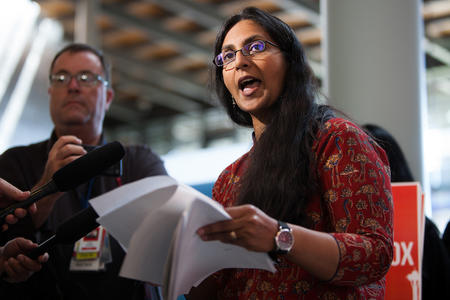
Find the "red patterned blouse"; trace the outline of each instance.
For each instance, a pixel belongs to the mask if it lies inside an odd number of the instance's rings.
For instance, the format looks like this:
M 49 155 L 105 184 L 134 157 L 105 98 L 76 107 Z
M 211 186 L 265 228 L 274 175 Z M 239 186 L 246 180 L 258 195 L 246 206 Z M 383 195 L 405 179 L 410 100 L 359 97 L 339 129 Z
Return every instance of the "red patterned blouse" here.
M 360 129 L 351 122 L 338 118 L 327 121 L 313 146 L 321 188 L 320 194 L 313 195 L 310 204 L 307 209 L 307 213 L 311 220 L 311 229 L 330 233 L 337 241 L 340 251 L 340 261 L 335 274 L 331 280 L 325 282 L 317 279 L 298 266 L 282 258 L 275 273 L 252 269 L 234 269 L 222 270 L 214 275 L 219 286 L 218 295 L 219 299 L 344 299 L 384 299 L 385 283 L 384 276 L 390 266 L 393 255 L 393 211 L 388 161 L 384 151 Z M 213 198 L 226 207 L 233 206 L 236 199 L 235 194 L 236 185 L 244 171 L 248 156 L 248 152 L 225 169 L 220 175 L 213 188 Z

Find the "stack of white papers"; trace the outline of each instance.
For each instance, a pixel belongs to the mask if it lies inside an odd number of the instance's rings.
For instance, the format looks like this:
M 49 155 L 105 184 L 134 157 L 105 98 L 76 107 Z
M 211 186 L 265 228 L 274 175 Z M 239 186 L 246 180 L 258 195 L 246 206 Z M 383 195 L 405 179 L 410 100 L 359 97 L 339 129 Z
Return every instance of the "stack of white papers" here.
M 120 187 L 91 200 L 91 204 L 99 216 L 98 222 L 105 227 L 114 238 L 119 241 L 127 252 L 120 274 L 125 277 L 161 285 L 164 299 L 171 300 L 182 294 L 188 293 L 191 287 L 196 286 L 212 273 L 225 268 L 249 268 L 264 269 L 272 272 L 276 271 L 273 262 L 266 253 L 249 251 L 241 247 L 215 241 L 203 242 L 195 232 L 202 226 L 222 220 L 231 219 L 220 204 L 190 187 L 179 182 L 168 176 L 153 176 Z

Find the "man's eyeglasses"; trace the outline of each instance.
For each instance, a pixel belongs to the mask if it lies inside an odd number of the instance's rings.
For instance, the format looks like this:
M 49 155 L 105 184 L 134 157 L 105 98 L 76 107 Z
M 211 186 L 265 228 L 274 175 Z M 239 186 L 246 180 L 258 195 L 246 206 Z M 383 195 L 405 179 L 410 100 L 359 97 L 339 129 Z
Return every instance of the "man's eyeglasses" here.
M 84 86 L 93 86 L 100 82 L 104 85 L 108 87 L 108 81 L 101 76 L 93 73 L 89 71 L 82 71 L 74 75 L 67 72 L 60 72 L 56 74 L 51 74 L 49 78 L 52 85 L 59 86 L 67 86 L 73 77 L 77 81 L 79 85 Z
M 236 50 L 227 50 L 217 55 L 213 61 L 216 66 L 221 67 L 230 63 L 234 61 L 236 57 L 236 54 L 239 50 L 245 56 L 254 55 L 265 51 L 267 46 L 266 43 L 276 47 L 279 46 L 269 41 L 261 40 L 257 40 L 249 43 L 245 45 L 240 49 Z

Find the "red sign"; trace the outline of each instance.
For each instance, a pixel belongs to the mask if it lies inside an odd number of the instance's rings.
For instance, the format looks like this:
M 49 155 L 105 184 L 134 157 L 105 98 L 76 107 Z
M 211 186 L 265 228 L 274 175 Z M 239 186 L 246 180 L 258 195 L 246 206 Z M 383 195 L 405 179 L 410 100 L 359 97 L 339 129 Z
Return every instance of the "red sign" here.
M 421 298 L 421 272 L 423 245 L 424 223 L 424 201 L 422 192 L 419 183 L 415 182 L 406 183 L 393 183 L 392 187 L 394 210 L 394 257 L 391 267 L 386 276 L 386 292 L 385 299 L 388 300 L 406 299 L 417 300 Z

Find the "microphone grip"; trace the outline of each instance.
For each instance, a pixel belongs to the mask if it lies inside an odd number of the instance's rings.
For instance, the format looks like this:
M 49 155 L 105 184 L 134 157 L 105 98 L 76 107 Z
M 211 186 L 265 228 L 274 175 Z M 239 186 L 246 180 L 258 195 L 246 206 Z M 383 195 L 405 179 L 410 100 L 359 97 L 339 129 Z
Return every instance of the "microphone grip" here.
M 41 255 L 48 251 L 50 248 L 56 244 L 56 235 L 54 235 L 42 243 L 37 247 L 33 249 L 27 254 L 26 255 L 30 258 L 34 260 L 35 260 Z
M 39 256 L 50 250 L 50 248 L 58 244 L 70 244 L 74 243 L 100 225 L 96 221 L 98 216 L 94 209 L 90 205 L 89 207 L 80 211 L 68 219 L 58 226 L 54 235 L 39 245 L 38 247 L 31 250 L 28 255 L 30 258 L 35 259 Z
M 0 225 L 4 223 L 6 216 L 10 214 L 14 214 L 15 209 L 20 208 L 25 208 L 29 206 L 38 200 L 59 190 L 53 180 L 50 180 L 49 182 L 42 186 L 37 189 L 30 194 L 29 198 L 23 201 L 19 201 L 7 207 L 0 211 Z

